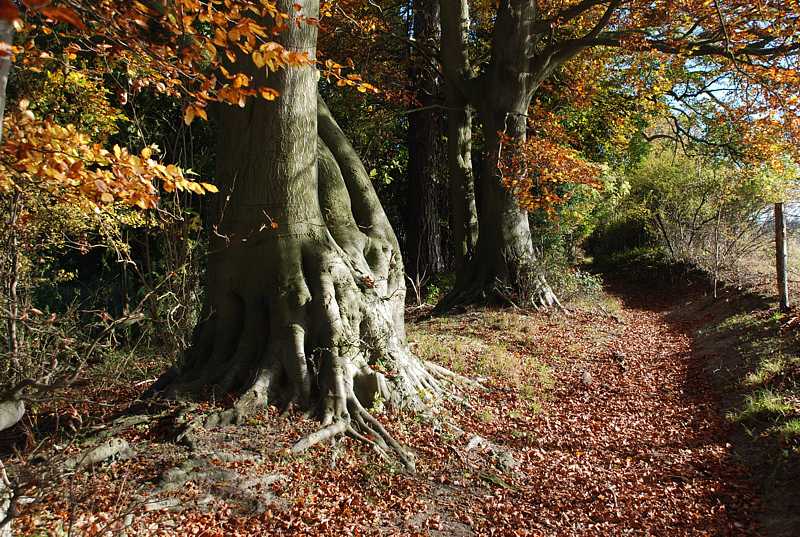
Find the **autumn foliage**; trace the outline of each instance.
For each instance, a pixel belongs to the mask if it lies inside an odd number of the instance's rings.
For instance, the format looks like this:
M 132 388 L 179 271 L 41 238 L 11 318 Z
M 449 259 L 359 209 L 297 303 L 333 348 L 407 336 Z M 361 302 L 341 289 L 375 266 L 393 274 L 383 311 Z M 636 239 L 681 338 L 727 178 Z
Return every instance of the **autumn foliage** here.
M 639 132 L 648 140 L 669 139 L 684 150 L 702 151 L 750 163 L 769 161 L 778 166 L 787 155 L 797 160 L 800 137 L 797 89 L 800 85 L 800 68 L 798 64 L 797 7 L 793 2 L 756 3 L 736 0 L 728 1 L 643 2 L 633 1 L 581 2 L 537 1 L 528 30 L 532 44 L 523 73 L 531 77 L 543 76 L 542 84 L 536 87 L 529 111 L 528 137 L 555 141 L 565 148 L 561 157 L 567 170 L 578 156 L 570 151 L 578 150 L 584 158 L 594 157 L 592 148 L 581 144 L 570 120 L 578 110 L 606 109 L 615 101 L 619 106 L 605 118 L 609 133 L 625 145 Z M 509 5 L 526 10 L 527 2 L 475 2 L 470 5 L 475 28 L 474 57 L 489 56 L 496 14 Z M 539 164 L 553 170 L 551 159 L 534 155 L 537 151 L 521 151 L 516 163 L 520 167 L 514 175 L 506 162 L 500 164 L 518 194 L 531 191 L 523 185 L 523 174 L 535 184 L 542 173 Z M 538 141 L 542 153 L 553 155 L 552 148 Z M 523 197 L 521 204 L 527 208 L 539 205 Z M 473 83 L 485 83 L 478 68 Z M 576 182 L 582 183 L 583 170 L 576 168 Z M 473 104 L 480 110 L 480 91 Z M 527 162 L 521 162 L 522 154 L 528 154 Z M 550 67 L 561 61 L 557 70 Z M 495 41 L 504 37 L 493 35 Z
M 567 186 L 585 185 L 594 188 L 601 188 L 602 184 L 599 179 L 601 167 L 584 159 L 576 150 L 562 146 L 544 138 L 531 138 L 521 142 L 499 132 L 501 139 L 501 152 L 498 163 L 504 186 L 515 194 L 521 206 L 528 211 L 543 210 L 549 214 L 554 214 L 555 208 L 567 202 L 571 195 L 571 190 L 562 188 Z
M 145 147 L 138 156 L 116 145 L 110 150 L 105 149 L 71 125 L 61 126 L 46 120 L 39 120 L 27 107 L 29 102 L 22 100 L 17 110 L 7 116 L 5 124 L 7 139 L 0 150 L 0 191 L 8 192 L 16 190 L 24 191 L 42 189 L 61 203 L 69 203 L 91 210 L 118 202 L 144 209 L 155 208 L 158 198 L 158 184 L 166 191 L 187 190 L 200 194 L 217 191 L 210 183 L 200 183 L 187 179 L 184 171 L 173 165 L 165 165 L 154 160 L 153 148 Z

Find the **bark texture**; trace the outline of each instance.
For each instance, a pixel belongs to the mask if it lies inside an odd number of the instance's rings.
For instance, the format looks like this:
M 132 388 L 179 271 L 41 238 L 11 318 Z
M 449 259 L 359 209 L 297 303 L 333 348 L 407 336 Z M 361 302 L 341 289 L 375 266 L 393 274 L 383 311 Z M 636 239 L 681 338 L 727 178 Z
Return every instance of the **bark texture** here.
M 466 1 L 453 2 L 443 1 L 440 9 L 447 11 L 441 15 L 442 34 L 441 41 L 442 64 L 449 72 L 445 82 L 445 88 L 447 115 L 447 155 L 449 175 L 449 195 L 451 218 L 451 229 L 454 246 L 454 266 L 457 271 L 461 271 L 474 253 L 478 235 L 478 219 L 475 201 L 475 185 L 472 162 L 472 112 L 467 99 L 459 89 L 454 81 L 468 78 L 471 71 L 467 45 L 470 22 L 469 8 Z
M 6 472 L 0 460 L 0 537 L 13 537 L 13 532 L 10 512 L 11 508 L 12 493 L 11 484 L 7 477 Z
M 12 508 L 12 503 L 14 496 L 12 485 L 5 471 L 2 461 L 0 461 L 0 537 L 12 537 L 13 533 L 12 524 L 13 515 Z M 23 417 L 25 410 L 25 404 L 21 401 L 12 399 L 7 401 L 0 401 L 0 431 L 15 425 Z
M 409 467 L 413 463 L 366 409 L 378 401 L 421 409 L 439 390 L 439 384 L 424 364 L 409 352 L 404 331 L 404 273 L 398 243 L 360 159 L 317 92 L 318 71 L 312 66 L 289 68 L 270 75 L 270 85 L 282 93 L 277 101 L 252 100 L 244 108 L 226 107 L 220 113 L 217 175 L 222 195 L 209 259 L 206 308 L 182 368 L 162 378 L 153 389 L 171 395 L 207 389 L 241 395 L 232 411 L 232 420 L 267 402 L 315 411 L 322 421 L 323 429 L 296 443 L 295 452 L 345 433 L 394 450 Z M 281 37 L 286 48 L 315 53 L 316 27 L 290 24 Z M 304 14 L 315 17 L 316 5 L 304 3 Z M 282 1 L 278 7 L 292 14 L 292 1 Z
M 412 278 L 421 279 L 443 271 L 446 267 L 442 226 L 442 193 L 444 185 L 444 149 L 443 138 L 444 126 L 441 111 L 436 105 L 441 102 L 442 85 L 439 74 L 429 61 L 411 48 L 410 80 L 419 108 L 409 115 L 408 145 L 409 151 L 408 178 L 409 189 L 406 216 L 408 234 L 407 249 L 407 270 Z M 415 0 L 413 4 L 413 34 L 417 45 L 429 49 L 434 47 L 440 40 L 439 7 L 438 0 Z
M 449 80 L 465 101 L 475 106 L 482 122 L 485 142 L 484 166 L 480 178 L 479 234 L 473 257 L 458 274 L 455 287 L 437 307 L 440 312 L 461 304 L 485 300 L 495 296 L 514 301 L 518 300 L 536 306 L 551 306 L 559 303 L 545 280 L 534 249 L 527 215 L 519 206 L 514 196 L 503 187 L 498 167 L 501 145 L 500 132 L 523 142 L 527 133 L 527 112 L 534 92 L 544 79 L 545 73 L 531 73 L 529 69 L 532 55 L 536 44 L 534 38 L 538 11 L 534 0 L 502 0 L 499 6 L 493 34 L 491 61 L 481 77 L 473 78 L 463 71 L 465 52 L 443 56 Z M 452 41 L 456 43 L 458 30 L 468 15 L 466 0 L 441 0 L 443 23 L 446 33 L 453 33 Z

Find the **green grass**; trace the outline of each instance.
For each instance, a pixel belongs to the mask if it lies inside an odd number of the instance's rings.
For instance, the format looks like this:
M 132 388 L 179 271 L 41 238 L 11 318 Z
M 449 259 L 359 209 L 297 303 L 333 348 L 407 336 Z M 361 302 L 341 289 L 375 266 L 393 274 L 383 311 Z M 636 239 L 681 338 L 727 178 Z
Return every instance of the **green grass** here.
M 794 410 L 794 406 L 786 400 L 784 396 L 769 389 L 760 389 L 752 394 L 746 396 L 743 405 L 738 411 L 731 414 L 731 418 L 735 421 L 741 422 L 768 421 L 776 421 L 785 416 L 791 414 Z
M 781 437 L 787 443 L 800 441 L 800 418 L 793 418 L 778 426 L 775 430 Z
M 784 321 L 782 314 L 757 310 L 731 315 L 711 330 L 722 336 L 727 334 L 733 348 L 729 350 L 740 356 L 742 369 L 738 381 L 738 390 L 742 395 L 741 402 L 727 414 L 728 419 L 743 426 L 752 435 L 771 440 L 775 446 L 790 444 L 800 451 L 800 379 L 797 374 L 800 369 L 800 347 L 797 334 L 782 334 L 779 329 Z
M 768 385 L 775 379 L 786 374 L 790 367 L 797 366 L 800 362 L 800 358 L 796 356 L 790 357 L 786 357 L 781 352 L 776 355 L 764 357 L 757 365 L 756 370 L 748 374 L 744 380 L 744 384 L 748 386 L 757 387 Z
M 422 358 L 436 362 L 458 373 L 469 377 L 488 378 L 514 387 L 534 412 L 541 410 L 541 401 L 555 384 L 551 368 L 540 360 L 528 343 L 531 332 L 531 319 L 523 315 L 501 311 L 485 311 L 465 326 L 455 317 L 436 320 L 409 328 L 409 338 L 417 354 Z

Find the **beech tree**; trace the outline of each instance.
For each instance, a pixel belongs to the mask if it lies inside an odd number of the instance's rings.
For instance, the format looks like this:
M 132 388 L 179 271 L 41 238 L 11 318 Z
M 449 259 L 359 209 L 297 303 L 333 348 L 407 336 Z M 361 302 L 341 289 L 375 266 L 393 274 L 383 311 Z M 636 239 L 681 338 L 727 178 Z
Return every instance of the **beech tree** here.
M 31 11 L 70 25 L 73 40 L 128 72 L 131 93 L 146 87 L 186 100 L 184 121 L 215 116 L 217 159 L 216 187 L 187 181 L 178 171 L 152 163 L 155 175 L 171 188 L 219 191 L 208 264 L 205 307 L 184 361 L 161 377 L 149 391 L 171 398 L 207 391 L 240 394 L 234 407 L 214 418 L 218 422 L 235 420 L 269 402 L 311 411 L 320 417 L 322 429 L 296 443 L 294 452 L 346 433 L 395 453 L 411 469 L 414 462 L 367 410 L 377 401 L 422 410 L 442 391 L 440 379 L 452 374 L 416 358 L 408 348 L 404 331 L 405 275 L 398 242 L 359 158 L 317 91 L 321 74 L 364 92 L 374 88 L 333 60 L 316 61 L 318 26 L 331 8 L 316 1 L 245 2 L 180 0 L 173 3 L 137 2 L 70 3 L 48 13 Z M 150 170 L 150 153 L 135 158 L 118 147 L 109 156 L 131 166 L 120 175 L 137 178 Z M 15 48 L 18 62 L 43 61 L 33 40 Z M 98 202 L 105 202 L 107 195 L 141 199 L 122 187 L 98 194 Z M 155 203 L 157 193 L 149 190 L 142 207 Z
M 88 52 L 124 72 L 131 95 L 147 87 L 185 101 L 185 122 L 214 115 L 217 132 L 217 206 L 209 256 L 205 308 L 184 361 L 159 379 L 151 391 L 174 397 L 208 390 L 239 395 L 236 404 L 214 421 L 232 421 L 269 402 L 317 412 L 323 428 L 296 443 L 295 452 L 345 433 L 396 451 L 409 467 L 413 462 L 367 410 L 376 400 L 421 409 L 443 389 L 439 380 L 451 374 L 419 360 L 408 350 L 404 327 L 405 276 L 398 242 L 361 161 L 318 92 L 320 73 L 337 85 L 371 93 L 376 89 L 343 63 L 317 57 L 318 30 L 334 9 L 330 3 L 252 0 L 99 1 L 50 3 L 26 2 L 30 15 L 66 24 L 75 55 Z M 523 291 L 533 305 L 553 305 L 558 302 L 541 274 L 524 206 L 530 180 L 562 175 L 565 167 L 589 174 L 568 155 L 560 159 L 531 121 L 530 106 L 542 85 L 559 69 L 591 50 L 614 49 L 626 54 L 659 53 L 699 67 L 707 78 L 746 83 L 728 109 L 747 103 L 742 120 L 758 115 L 796 134 L 795 104 L 782 116 L 768 116 L 796 86 L 796 17 L 789 4 L 763 8 L 740 2 L 688 2 L 679 6 L 613 0 L 545 3 L 532 0 L 501 0 L 496 8 L 479 2 L 481 24 L 492 28 L 489 60 L 471 67 L 469 7 L 463 0 L 441 0 L 442 58 L 448 85 L 450 148 L 455 193 L 469 193 L 470 109 L 475 109 L 482 128 L 484 150 L 477 245 L 441 309 L 476 300 L 491 294 Z M 59 176 L 70 186 L 86 185 L 96 205 L 124 199 L 144 208 L 156 204 L 157 193 L 146 187 L 146 196 L 123 181 L 98 183 L 108 162 L 121 166 L 120 176 L 159 180 L 176 189 L 186 180 L 175 169 L 152 162 L 148 151 L 138 155 L 119 149 L 73 156 L 91 168 L 68 165 Z M 469 202 L 458 202 L 457 249 L 465 255 L 475 228 L 469 222 Z M 35 40 L 27 37 L 11 49 L 19 62 L 50 62 Z M 8 147 L 30 152 L 31 146 L 8 142 Z M 213 190 L 187 180 L 186 189 Z M 54 129 L 63 138 L 75 137 L 73 131 Z M 40 165 L 52 170 L 59 167 L 47 161 Z M 51 136 L 46 125 L 35 131 Z
M 225 107 L 219 113 L 218 180 L 225 199 L 219 210 L 219 228 L 210 253 L 207 310 L 183 370 L 164 379 L 170 392 L 193 391 L 213 384 L 222 392 L 233 390 L 245 393 L 234 408 L 236 416 L 270 400 L 319 410 L 324 428 L 295 445 L 295 452 L 345 432 L 383 440 L 403 452 L 366 410 L 377 397 L 399 405 L 423 405 L 424 395 L 439 392 L 438 384 L 424 364 L 409 352 L 404 334 L 404 272 L 398 244 L 361 162 L 317 92 L 317 69 L 312 64 L 286 68 L 272 75 L 269 82 L 283 96 L 273 102 L 249 101 L 243 108 Z M 278 37 L 284 47 L 314 56 L 317 30 L 315 26 L 290 24 Z M 301 12 L 316 17 L 319 4 L 307 1 Z M 281 2 L 278 9 L 294 12 L 293 3 Z M 263 72 L 252 72 L 253 78 L 264 77 Z
M 447 110 L 447 153 L 449 176 L 449 197 L 454 247 L 454 267 L 460 274 L 464 269 L 469 259 L 473 256 L 478 235 L 478 225 L 472 157 L 472 110 L 467 98 L 456 85 L 456 81 L 471 77 L 471 66 L 467 45 L 470 27 L 470 15 L 468 2 L 440 2 L 441 36 L 441 61 L 447 74 L 445 78 L 445 102 Z
M 445 213 L 440 193 L 446 179 L 443 114 L 438 104 L 441 100 L 442 80 L 435 66 L 414 47 L 419 46 L 429 50 L 435 48 L 440 38 L 439 9 L 438 0 L 416 0 L 413 4 L 413 45 L 410 49 L 410 80 L 416 103 L 408 115 L 408 147 L 409 153 L 407 223 L 407 260 L 409 276 L 421 285 L 425 279 L 445 270 L 445 252 L 441 222 Z
M 524 295 L 533 305 L 550 306 L 558 301 L 545 281 L 534 250 L 526 213 L 519 207 L 513 191 L 505 187 L 501 163 L 504 144 L 512 151 L 523 147 L 531 132 L 536 135 L 537 125 L 530 124 L 529 109 L 542 84 L 579 55 L 598 49 L 616 49 L 619 55 L 628 55 L 632 66 L 637 55 L 652 54 L 666 62 L 689 67 L 696 78 L 704 81 L 682 97 L 700 97 L 717 102 L 726 119 L 770 128 L 780 124 L 784 141 L 797 134 L 797 107 L 791 84 L 798 82 L 796 12 L 788 2 L 763 5 L 740 1 L 688 2 L 683 3 L 612 0 L 587 0 L 572 2 L 548 2 L 537 0 L 500 0 L 495 10 L 481 2 L 472 3 L 472 9 L 488 13 L 491 35 L 488 61 L 471 69 L 464 27 L 468 27 L 470 6 L 466 0 L 441 0 L 443 36 L 441 56 L 449 84 L 455 94 L 450 103 L 474 106 L 481 121 L 485 144 L 484 165 L 480 178 L 479 235 L 474 256 L 459 274 L 456 285 L 439 306 L 439 310 L 482 299 L 506 288 Z M 653 96 L 665 93 L 663 88 L 650 87 Z M 514 177 L 511 182 L 522 182 L 524 177 Z

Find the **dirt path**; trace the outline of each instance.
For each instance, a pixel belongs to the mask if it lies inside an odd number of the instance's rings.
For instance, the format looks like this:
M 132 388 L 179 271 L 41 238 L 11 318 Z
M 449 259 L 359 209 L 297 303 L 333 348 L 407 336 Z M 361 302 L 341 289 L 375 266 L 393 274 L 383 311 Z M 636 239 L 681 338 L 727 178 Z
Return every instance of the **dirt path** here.
M 563 416 L 564 420 L 547 419 L 544 425 L 555 442 L 555 447 L 582 454 L 571 465 L 558 456 L 544 458 L 545 470 L 536 472 L 544 478 L 551 472 L 557 475 L 566 463 L 565 492 L 577 491 L 561 499 L 570 503 L 574 527 L 577 531 L 580 520 L 589 533 L 622 534 L 629 532 L 664 535 L 703 534 L 720 535 L 751 534 L 752 497 L 740 470 L 733 461 L 726 428 L 717 402 L 704 371 L 705 363 L 692 353 L 691 334 L 697 323 L 677 323 L 669 320 L 672 305 L 668 302 L 654 303 L 651 297 L 648 302 L 623 299 L 624 307 L 619 313 L 621 327 L 585 366 L 593 378 L 592 386 L 584 387 L 565 378 L 559 389 L 554 413 Z M 548 497 L 543 502 L 556 515 L 560 503 Z M 585 506 L 575 505 L 579 498 L 585 499 Z
M 541 359 L 551 367 L 555 382 L 539 412 L 512 419 L 513 425 L 482 431 L 505 445 L 514 446 L 522 463 L 518 471 L 517 490 L 497 488 L 490 496 L 470 502 L 482 523 L 478 532 L 490 534 L 494 528 L 527 529 L 538 535 L 755 535 L 752 519 L 753 499 L 741 469 L 733 462 L 726 428 L 704 371 L 705 363 L 693 355 L 691 333 L 697 323 L 670 321 L 671 304 L 626 300 L 614 320 L 580 312 L 566 322 L 551 320 L 544 331 L 533 337 L 533 345 L 544 352 Z M 501 398 L 498 407 L 514 403 L 513 398 Z M 519 430 L 528 432 L 527 437 L 517 438 Z
M 419 473 L 411 477 L 378 460 L 363 444 L 347 441 L 334 448 L 324 447 L 301 459 L 287 458 L 283 449 L 315 423 L 264 413 L 242 426 L 219 429 L 202 434 L 192 452 L 159 435 L 157 425 L 124 433 L 139 454 L 132 459 L 94 468 L 94 472 L 67 476 L 71 495 L 53 486 L 17 525 L 31 533 L 71 522 L 85 536 L 108 523 L 127 535 L 598 535 L 758 535 L 752 517 L 757 506 L 742 469 L 734 463 L 725 423 L 704 371 L 703 359 L 693 355 L 691 334 L 698 322 L 673 321 L 669 302 L 644 302 L 628 295 L 611 315 L 596 309 L 578 310 L 570 317 L 486 310 L 411 324 L 410 331 L 419 353 L 463 373 L 482 378 L 490 390 L 471 393 L 463 404 L 453 403 L 444 419 L 468 432 L 461 435 L 442 423 L 384 414 L 382 418 L 401 441 L 416 451 Z M 175 487 L 163 487 L 166 472 L 182 465 L 189 468 L 189 478 Z M 126 514 L 103 519 L 98 512 Z

